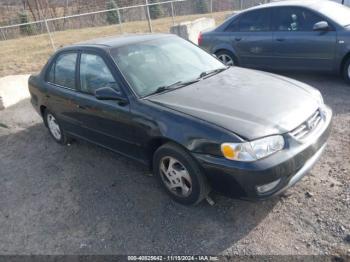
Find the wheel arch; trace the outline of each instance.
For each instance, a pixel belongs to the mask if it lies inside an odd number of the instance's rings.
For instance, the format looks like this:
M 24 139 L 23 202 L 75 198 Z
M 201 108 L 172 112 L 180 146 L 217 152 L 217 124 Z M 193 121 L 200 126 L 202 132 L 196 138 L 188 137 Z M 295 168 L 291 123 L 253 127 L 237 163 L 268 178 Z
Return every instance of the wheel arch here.
M 44 105 L 41 105 L 40 108 L 40 113 L 42 117 L 44 123 L 47 128 L 47 122 L 45 117 L 45 113 L 47 109 L 48 108 Z
M 237 63 L 239 64 L 239 60 L 237 56 L 233 50 L 225 48 L 221 48 L 216 50 L 215 49 L 214 54 L 218 54 L 220 52 L 227 52 L 231 54 L 234 58 Z
M 343 73 L 346 62 L 350 59 L 350 50 L 343 58 L 341 62 L 339 70 L 341 75 Z
M 47 109 L 47 107 L 43 105 L 41 105 L 40 108 L 40 112 L 42 117 L 44 117 L 45 113 L 45 112 Z
M 154 154 L 159 148 L 165 144 L 170 143 L 171 143 L 178 146 L 187 152 L 189 152 L 188 148 L 185 147 L 185 146 L 178 142 L 170 138 L 164 137 L 154 137 L 148 142 L 146 148 L 146 152 L 149 157 L 148 161 L 148 165 L 150 170 L 153 171 L 153 158 Z

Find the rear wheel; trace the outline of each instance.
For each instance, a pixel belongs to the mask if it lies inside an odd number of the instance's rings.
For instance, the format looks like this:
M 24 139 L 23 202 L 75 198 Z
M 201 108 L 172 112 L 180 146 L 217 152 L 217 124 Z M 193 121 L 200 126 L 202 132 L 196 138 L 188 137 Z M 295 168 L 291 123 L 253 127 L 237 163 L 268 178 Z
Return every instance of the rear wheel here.
M 196 205 L 206 198 L 209 192 L 209 187 L 205 177 L 202 173 L 198 165 L 191 155 L 187 153 L 183 148 L 171 143 L 169 143 L 162 146 L 155 152 L 153 162 L 154 171 L 157 178 L 160 183 L 169 195 L 176 201 L 185 205 Z
M 237 63 L 236 59 L 232 53 L 228 51 L 223 50 L 216 53 L 217 58 L 224 64 L 228 66 L 236 66 L 237 64 Z
M 350 59 L 349 57 L 345 63 L 343 70 L 343 76 L 345 81 L 349 84 L 350 84 Z
M 45 122 L 51 136 L 57 143 L 65 145 L 66 144 L 68 144 L 68 139 L 64 131 L 60 125 L 55 115 L 51 112 L 47 110 L 45 112 Z

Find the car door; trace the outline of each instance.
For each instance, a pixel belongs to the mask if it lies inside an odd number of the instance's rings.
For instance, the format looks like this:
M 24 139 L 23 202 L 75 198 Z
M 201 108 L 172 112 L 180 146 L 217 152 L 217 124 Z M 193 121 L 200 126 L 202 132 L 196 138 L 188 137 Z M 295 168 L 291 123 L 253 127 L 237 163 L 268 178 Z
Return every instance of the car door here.
M 113 150 L 130 156 L 136 158 L 141 158 L 141 154 L 137 144 L 134 142 L 132 130 L 132 122 L 130 114 L 130 104 L 114 100 L 98 100 L 95 96 L 96 89 L 104 87 L 111 87 L 122 95 L 124 94 L 120 81 L 113 73 L 113 67 L 103 55 L 93 52 L 85 52 L 83 51 L 80 56 L 78 77 L 80 94 L 79 93 L 78 109 L 79 121 L 81 121 L 84 129 L 81 135 L 85 138 L 93 142 Z
M 235 52 L 241 66 L 256 68 L 264 68 L 268 67 L 270 63 L 269 58 L 273 52 L 272 45 L 272 31 L 270 30 L 271 18 L 270 9 L 266 8 L 247 12 L 240 15 L 230 24 L 226 30 L 229 34 L 233 49 Z
M 313 28 L 315 24 L 321 21 L 326 21 L 326 19 L 313 11 L 305 8 L 297 7 L 281 7 L 274 9 L 273 19 L 274 31 L 273 33 L 274 47 L 275 52 L 273 58 L 273 65 L 278 69 L 296 69 L 307 70 L 330 71 L 334 68 L 336 41 L 336 32 L 329 22 L 330 28 L 328 31 L 314 31 Z
M 81 122 L 76 116 L 77 110 L 76 106 L 77 94 L 76 69 L 77 69 L 78 53 L 77 51 L 69 51 L 60 53 L 55 57 L 49 68 L 45 77 L 46 96 L 48 109 L 56 115 L 65 131 L 69 133 L 77 133 L 81 132 Z

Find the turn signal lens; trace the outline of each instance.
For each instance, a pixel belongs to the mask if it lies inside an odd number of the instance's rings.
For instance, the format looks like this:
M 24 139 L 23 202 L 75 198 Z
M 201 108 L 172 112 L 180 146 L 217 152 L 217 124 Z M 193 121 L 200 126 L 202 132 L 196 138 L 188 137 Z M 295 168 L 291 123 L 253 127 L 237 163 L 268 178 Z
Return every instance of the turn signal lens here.
M 222 144 L 221 146 L 221 150 L 224 156 L 229 159 L 234 159 L 236 154 L 233 148 L 228 144 Z

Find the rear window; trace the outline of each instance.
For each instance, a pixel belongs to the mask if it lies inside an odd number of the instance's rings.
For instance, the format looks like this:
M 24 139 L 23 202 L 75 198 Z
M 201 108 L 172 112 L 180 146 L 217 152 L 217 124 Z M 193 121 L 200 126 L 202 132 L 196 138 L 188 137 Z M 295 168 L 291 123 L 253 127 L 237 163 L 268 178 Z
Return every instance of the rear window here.
M 52 65 L 49 72 L 47 76 L 47 81 L 54 84 L 73 89 L 76 89 L 75 73 L 76 67 L 77 57 L 77 53 L 65 53 L 58 56 L 55 61 Z

